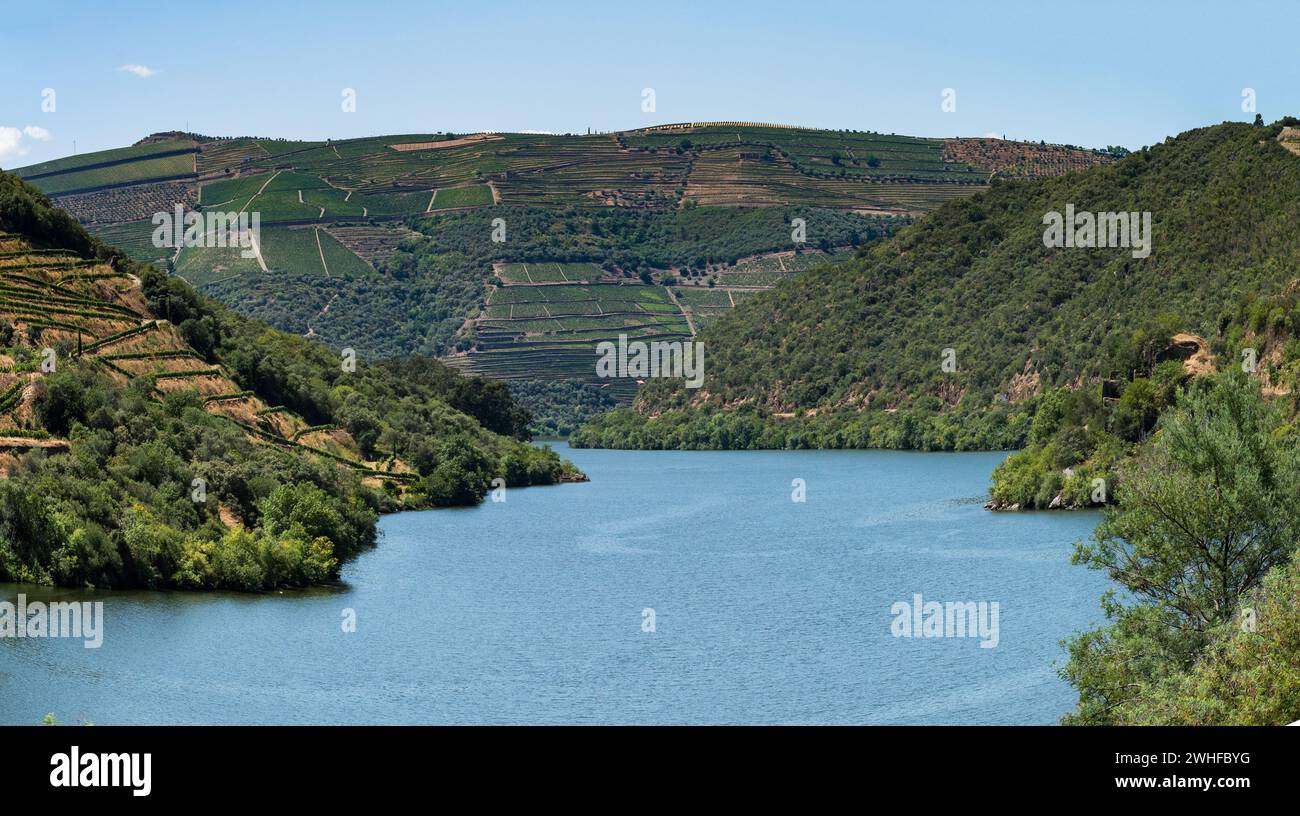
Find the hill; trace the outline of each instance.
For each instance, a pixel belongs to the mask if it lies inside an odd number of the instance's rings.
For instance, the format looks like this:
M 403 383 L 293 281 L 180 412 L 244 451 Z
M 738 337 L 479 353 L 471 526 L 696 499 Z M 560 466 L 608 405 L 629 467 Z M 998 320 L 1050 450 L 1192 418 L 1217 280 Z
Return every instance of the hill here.
M 1077 707 L 1062 720 L 1070 724 L 1286 724 L 1300 717 L 1297 625 L 1300 435 L 1300 242 L 1292 226 L 1300 215 L 1300 164 L 1288 118 L 1270 127 L 1228 124 L 1191 131 L 1111 165 L 1052 179 L 994 184 L 989 191 L 949 204 L 844 264 L 814 269 L 742 304 L 699 334 L 706 348 L 704 386 L 694 392 L 669 379 L 642 388 L 633 407 L 602 414 L 571 435 L 571 444 L 659 448 L 852 447 L 946 448 L 1021 447 L 993 472 L 992 507 L 1049 508 L 1106 505 L 1092 539 L 1075 544 L 1074 563 L 1103 572 L 1115 585 L 1100 599 L 1105 622 L 1071 637 L 1060 675 L 1079 691 Z M 1070 246 L 1049 233 L 1059 214 L 1092 212 L 1094 229 L 1106 213 L 1150 214 L 1152 228 L 1140 246 Z M 1086 221 L 1071 238 L 1087 238 Z
M 636 384 L 596 382 L 591 363 L 596 342 L 624 333 L 680 340 L 747 297 L 832 255 L 884 236 L 944 202 L 986 189 L 990 179 L 1045 176 L 1109 161 L 1110 154 L 1070 147 L 986 139 L 936 139 L 743 123 L 686 123 L 618 133 L 571 136 L 502 133 L 397 135 L 316 143 L 254 138 L 215 139 L 191 133 L 158 133 L 129 148 L 77 156 L 17 169 L 100 237 L 141 260 L 156 263 L 246 315 L 370 358 L 404 354 L 448 355 L 458 368 L 513 381 L 523 396 L 546 392 L 548 402 L 581 392 L 580 402 L 630 401 Z M 185 211 L 257 213 L 262 228 L 255 258 L 212 246 L 177 247 L 155 240 L 153 218 L 180 205 Z M 573 407 L 539 430 L 555 432 L 574 423 Z M 583 290 L 509 288 L 539 283 L 582 286 Z M 794 218 L 806 225 L 806 243 L 791 240 Z M 497 218 L 505 229 L 500 241 L 490 240 Z
M 341 562 L 374 542 L 376 512 L 481 501 L 494 477 L 519 486 L 581 477 L 552 452 L 525 445 L 527 418 L 500 384 L 464 378 L 433 360 L 347 364 L 326 348 L 239 317 L 153 267 L 142 265 L 94 238 L 34 189 L 10 174 L 0 174 L 0 476 L 0 579 L 74 585 L 257 589 L 331 581 Z
M 1225 360 L 1239 357 L 1226 329 L 1246 299 L 1279 293 L 1294 275 L 1300 249 L 1292 225 L 1300 215 L 1300 161 L 1277 142 L 1283 126 L 1224 124 L 1182 134 L 1120 161 L 1054 178 L 1001 182 L 967 199 L 952 202 L 846 264 L 815 269 L 743 304 L 702 331 L 707 357 L 704 387 L 693 393 L 674 381 L 657 381 L 642 388 L 635 406 L 595 421 L 577 439 L 578 444 L 659 447 L 755 447 L 776 446 L 958 448 L 1017 447 L 1025 442 L 1038 397 L 1044 390 L 1110 381 L 1119 387 L 1173 353 L 1174 335 L 1183 332 L 1208 339 L 1208 353 Z M 1081 213 L 1150 213 L 1150 256 L 1132 247 L 1062 247 L 1045 245 L 1046 218 L 1069 208 Z
M 14 172 L 59 198 L 60 205 L 90 224 L 121 224 L 148 219 L 155 211 L 144 204 L 150 185 L 180 180 L 203 207 L 244 202 L 255 197 L 266 222 L 331 222 L 352 217 L 379 219 L 495 204 L 542 205 L 590 204 L 638 208 L 675 208 L 688 199 L 700 205 L 743 206 L 790 204 L 887 213 L 918 213 L 987 185 L 991 176 L 1026 177 L 1054 174 L 1107 161 L 1108 153 L 1072 147 L 988 139 L 937 139 L 744 123 L 684 123 L 616 133 L 579 136 L 499 133 L 398 135 L 318 142 L 254 138 L 214 138 L 182 133 L 156 134 L 131 147 L 97 152 L 19 168 Z M 107 191 L 141 187 L 112 196 L 90 197 Z

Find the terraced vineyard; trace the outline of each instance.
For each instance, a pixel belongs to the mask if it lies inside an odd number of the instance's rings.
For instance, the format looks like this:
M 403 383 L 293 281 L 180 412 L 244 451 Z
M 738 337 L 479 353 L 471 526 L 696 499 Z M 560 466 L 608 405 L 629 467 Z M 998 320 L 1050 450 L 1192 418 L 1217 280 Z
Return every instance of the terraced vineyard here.
M 680 339 L 825 255 L 776 251 L 790 245 L 792 218 L 807 220 L 808 245 L 824 252 L 878 238 L 949 200 L 985 190 L 994 175 L 1018 178 L 1055 174 L 1111 160 L 1105 153 L 1061 146 L 982 139 L 950 140 L 733 122 L 680 124 L 586 136 L 506 133 L 396 135 L 332 141 L 208 137 L 185 133 L 154 134 L 134 146 L 48 162 L 17 170 L 96 233 L 137 259 L 158 264 L 250 317 L 372 357 L 415 353 L 452 356 L 452 364 L 494 377 L 591 380 L 594 344 L 621 333 Z M 261 235 L 250 257 L 239 247 L 155 245 L 153 216 L 179 206 L 185 211 L 258 214 Z M 489 242 L 497 217 L 509 222 L 508 244 Z M 635 384 L 604 385 L 625 399 Z
M 701 326 L 734 308 L 736 304 L 804 270 L 850 257 L 851 252 L 825 253 L 811 250 L 774 253 L 744 259 L 733 265 L 708 266 L 697 280 L 685 278 L 666 285 L 640 283 L 609 274 L 593 263 L 495 263 L 494 276 L 502 285 L 492 287 L 480 314 L 465 330 L 473 339 L 472 349 L 445 360 L 467 372 L 504 379 L 540 379 L 579 380 L 596 384 L 621 401 L 629 400 L 636 388 L 635 381 L 601 379 L 595 376 L 596 345 L 603 341 L 616 341 L 620 335 L 643 341 L 689 340 Z
M 622 140 L 631 147 L 656 149 L 695 148 L 706 150 L 745 147 L 766 147 L 777 151 L 801 172 L 811 174 L 840 174 L 900 179 L 904 178 L 984 182 L 988 172 L 967 164 L 953 161 L 943 155 L 944 140 L 841 130 L 837 131 L 746 123 L 684 123 L 647 128 L 622 135 Z
M 544 206 L 582 205 L 670 210 L 688 203 L 741 207 L 798 204 L 867 212 L 916 214 L 984 187 L 994 173 L 1018 177 L 1054 174 L 1110 160 L 1105 153 L 1060 146 L 986 139 L 938 139 L 740 123 L 687 123 L 612 134 L 565 136 L 526 134 L 417 134 L 319 142 L 266 139 L 214 139 L 187 134 L 157 134 L 132 147 L 87 154 L 17 169 L 17 174 L 30 180 L 95 230 L 116 226 L 113 236 L 128 247 L 144 247 L 151 212 L 170 210 L 171 205 L 261 213 L 262 224 L 367 223 L 505 203 Z
M 600 380 L 595 377 L 595 345 L 606 340 L 617 341 L 620 334 L 639 340 L 684 340 L 692 335 L 687 319 L 663 287 L 628 283 L 543 285 L 536 283 L 493 288 L 474 329 L 476 340 L 473 354 L 447 359 L 474 373 L 506 379 L 531 379 L 541 376 L 592 381 L 627 399 L 634 393 L 636 383 L 628 380 Z M 564 269 L 559 264 L 519 265 L 525 267 Z
M 32 403 L 46 364 L 69 360 L 96 365 L 121 382 L 150 377 L 157 396 L 180 390 L 197 390 L 205 409 L 240 426 L 253 441 L 287 450 L 295 449 L 345 464 L 373 483 L 388 481 L 406 482 L 413 478 L 399 461 L 367 462 L 347 433 L 333 428 L 311 427 L 297 415 L 268 406 L 250 392 L 241 390 L 222 367 L 208 362 L 189 345 L 172 324 L 149 313 L 137 278 L 97 259 L 85 259 L 66 251 L 36 249 L 18 236 L 0 233 L 0 327 L 9 338 L 22 340 L 0 352 L 0 469 L 7 471 L 16 456 L 31 448 L 67 448 L 67 440 L 51 438 L 34 423 Z
M 741 207 L 801 205 L 880 214 L 916 214 L 984 187 L 995 172 L 1018 177 L 1056 173 L 1109 160 L 1106 154 L 1065 147 L 984 139 L 937 140 L 902 136 L 739 123 L 685 123 L 614 134 L 563 136 L 524 134 L 418 134 L 320 142 L 244 138 L 216 139 L 181 133 L 154 134 L 135 146 L 66 158 L 16 170 L 98 234 L 124 247 L 138 260 L 173 262 L 198 284 L 256 272 L 217 248 L 177 253 L 176 248 L 153 246 L 151 215 L 180 206 L 210 211 L 259 213 L 262 225 L 305 226 L 369 225 L 503 204 L 670 210 L 690 205 Z M 354 261 L 348 243 L 321 249 L 312 263 L 299 235 L 274 231 L 264 242 L 265 254 L 316 269 L 362 274 L 376 266 L 373 248 Z
M 420 234 L 401 225 L 385 224 L 362 226 L 332 226 L 327 228 L 329 233 L 349 250 L 372 266 L 376 263 L 391 256 L 405 240 L 419 239 Z
M 494 273 L 507 284 L 558 283 L 585 283 L 594 281 L 605 276 L 605 272 L 597 265 L 589 263 L 570 264 L 552 263 L 502 263 L 494 265 Z
M 1029 178 L 1058 175 L 1091 166 L 1096 163 L 1094 152 L 1082 148 L 1012 142 L 989 138 L 950 139 L 944 143 L 944 160 L 981 166 L 1008 178 Z
M 802 204 L 883 214 L 923 212 L 947 200 L 968 195 L 975 190 L 985 189 L 987 177 L 962 173 L 945 180 L 926 174 L 901 178 L 873 177 L 867 174 L 840 175 L 806 173 L 778 151 L 741 146 L 721 146 L 700 152 L 687 177 L 684 199 L 703 205 L 722 206 L 775 206 L 783 204 Z
M 49 195 L 69 194 L 110 186 L 115 186 L 197 175 L 195 155 L 199 149 L 195 141 L 188 138 L 158 139 L 149 138 L 134 146 L 79 155 L 28 166 L 13 172 L 39 187 Z

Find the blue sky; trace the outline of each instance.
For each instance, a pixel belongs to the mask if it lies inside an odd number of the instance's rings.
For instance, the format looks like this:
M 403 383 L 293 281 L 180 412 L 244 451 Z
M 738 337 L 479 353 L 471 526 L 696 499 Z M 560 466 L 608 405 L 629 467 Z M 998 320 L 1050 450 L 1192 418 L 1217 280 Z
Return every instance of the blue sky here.
M 433 131 L 522 130 L 585 132 L 691 120 L 734 119 L 936 136 L 997 134 L 1090 146 L 1150 144 L 1188 128 L 1254 116 L 1242 111 L 1242 90 L 1251 87 L 1266 121 L 1300 112 L 1300 73 L 1294 49 L 1300 6 L 1288 2 L 1164 3 L 789 2 L 433 2 L 357 2 L 176 4 L 73 2 L 9 3 L 0 7 L 0 167 L 19 166 L 73 153 L 127 145 L 153 131 L 185 128 L 212 135 L 250 135 L 316 139 Z M 342 89 L 356 89 L 356 112 L 341 111 Z M 642 112 L 642 89 L 654 88 L 656 111 Z M 955 90 L 956 111 L 940 110 L 944 88 Z M 42 111 L 42 90 L 54 89 L 55 111 Z

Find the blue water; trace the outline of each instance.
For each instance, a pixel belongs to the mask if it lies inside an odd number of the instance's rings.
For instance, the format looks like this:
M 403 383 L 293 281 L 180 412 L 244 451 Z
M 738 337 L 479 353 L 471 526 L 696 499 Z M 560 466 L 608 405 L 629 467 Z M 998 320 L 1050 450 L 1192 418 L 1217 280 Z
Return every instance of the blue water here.
M 268 595 L 64 591 L 0 583 L 0 600 L 70 598 L 105 601 L 104 646 L 85 650 L 80 641 L 0 638 L 0 723 L 35 723 L 51 711 L 60 722 L 129 723 L 1053 723 L 1074 705 L 1074 692 L 1054 673 L 1065 654 L 1058 641 L 1098 621 L 1103 577 L 1068 563 L 1073 542 L 1089 535 L 1098 518 L 1092 513 L 995 514 L 982 509 L 989 473 L 1003 455 L 870 452 L 640 452 L 568 450 L 558 446 L 593 478 L 590 483 L 510 490 L 504 503 L 386 516 L 380 545 L 345 567 L 342 587 Z M 999 645 L 985 649 L 973 638 L 895 638 L 891 605 L 917 594 L 937 601 L 998 601 Z M 806 502 L 790 500 L 795 478 L 806 481 Z M 355 610 L 356 632 L 341 631 L 344 609 Z M 654 609 L 655 632 L 642 631 L 645 609 Z

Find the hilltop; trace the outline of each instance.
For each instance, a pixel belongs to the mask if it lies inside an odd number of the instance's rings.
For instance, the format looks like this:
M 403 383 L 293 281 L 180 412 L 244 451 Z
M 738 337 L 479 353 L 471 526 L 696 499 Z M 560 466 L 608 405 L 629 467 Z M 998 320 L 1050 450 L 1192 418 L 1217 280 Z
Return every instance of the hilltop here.
M 377 512 L 481 501 L 494 477 L 515 486 L 582 478 L 567 462 L 525 443 L 527 418 L 502 385 L 463 377 L 433 360 L 361 363 L 351 368 L 325 347 L 240 317 L 154 267 L 140 264 L 94 238 L 33 188 L 9 174 L 0 174 L 0 477 L 0 580 L 100 586 L 259 589 L 331 581 L 344 561 L 374 542 Z
M 1227 361 L 1239 357 L 1232 332 L 1243 301 L 1279 294 L 1295 275 L 1300 249 L 1293 227 L 1300 215 L 1300 161 L 1277 141 L 1287 121 L 1268 128 L 1232 123 L 1194 130 L 1110 164 L 1055 178 L 993 183 L 990 189 L 948 204 L 843 264 L 815 269 L 739 306 L 701 331 L 708 361 L 704 388 L 692 393 L 674 381 L 657 381 L 641 389 L 634 410 L 619 410 L 593 423 L 575 440 L 578 444 L 643 447 L 811 447 L 1003 448 L 1024 445 L 1039 395 L 1050 389 L 1111 382 L 1117 395 L 1125 382 L 1151 373 L 1156 363 L 1176 353 L 1174 336 L 1181 332 L 1205 339 L 1208 354 Z M 1044 245 L 1044 217 L 1072 206 L 1079 211 L 1151 213 L 1153 251 L 1146 258 L 1127 247 L 1063 248 Z M 1293 350 L 1262 365 L 1287 367 Z M 944 370 L 950 348 L 953 371 Z
M 244 137 L 223 139 L 188 133 L 157 133 L 130 147 L 77 156 L 17 169 L 100 237 L 142 261 L 154 262 L 245 315 L 368 357 L 415 353 L 442 356 L 461 369 L 512 381 L 532 407 L 560 406 L 543 431 L 558 432 L 592 409 L 630 400 L 635 385 L 594 382 L 590 353 L 598 341 L 623 334 L 681 340 L 743 300 L 803 270 L 886 235 L 950 200 L 984 191 L 992 179 L 1037 177 L 1108 162 L 1109 152 L 995 139 L 933 139 L 733 122 L 670 124 L 619 133 L 570 136 L 501 133 L 400 135 L 316 142 Z M 179 205 L 186 210 L 259 213 L 263 232 L 255 259 L 221 248 L 155 246 L 153 216 Z M 791 240 L 795 218 L 806 226 L 806 243 Z M 491 240 L 496 223 L 503 224 L 502 241 Z M 583 286 L 516 288 L 540 283 Z

